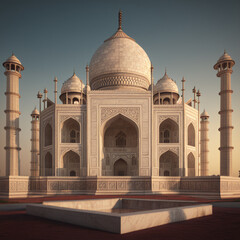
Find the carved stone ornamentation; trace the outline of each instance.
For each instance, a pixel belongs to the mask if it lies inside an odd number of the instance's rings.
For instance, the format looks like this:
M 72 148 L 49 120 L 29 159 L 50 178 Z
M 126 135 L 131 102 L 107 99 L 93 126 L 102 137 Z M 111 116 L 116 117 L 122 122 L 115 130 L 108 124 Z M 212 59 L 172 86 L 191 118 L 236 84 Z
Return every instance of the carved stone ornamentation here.
M 168 151 L 172 151 L 174 153 L 178 156 L 179 156 L 179 147 L 159 147 L 158 150 L 158 155 L 159 157 L 163 154 Z
M 77 116 L 65 115 L 61 115 L 59 118 L 60 121 L 59 122 L 61 123 L 67 120 L 68 119 L 72 118 L 73 119 L 80 123 L 81 121 L 81 116 Z
M 74 146 L 76 147 L 72 146 L 73 147 L 66 146 L 68 147 L 61 147 L 60 152 L 60 156 L 62 156 L 69 151 L 72 151 L 76 153 L 80 156 L 81 156 L 81 150 L 79 146 Z
M 136 107 L 102 107 L 101 110 L 101 124 L 102 124 L 109 119 L 119 114 L 121 114 L 132 120 L 138 125 L 139 125 L 140 117 L 140 108 Z
M 179 116 L 177 115 L 162 115 L 158 117 L 158 125 L 159 125 L 165 120 L 169 118 L 170 119 L 174 121 L 178 124 L 179 124 Z
M 101 88 L 119 86 L 117 87 L 128 86 L 142 88 L 147 90 L 149 87 L 149 80 L 146 78 L 142 76 L 136 74 L 132 74 L 128 73 L 129 74 L 119 73 L 114 73 L 116 74 L 110 73 L 112 74 L 107 74 L 101 75 L 92 79 L 91 80 L 91 88 L 92 90 L 96 90 Z

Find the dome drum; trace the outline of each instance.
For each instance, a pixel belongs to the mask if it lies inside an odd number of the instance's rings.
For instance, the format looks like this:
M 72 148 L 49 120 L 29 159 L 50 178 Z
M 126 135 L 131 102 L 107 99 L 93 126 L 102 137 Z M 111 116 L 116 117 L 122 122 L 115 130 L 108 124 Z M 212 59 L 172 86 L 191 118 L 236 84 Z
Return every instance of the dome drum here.
M 179 99 L 179 94 L 171 92 L 164 92 L 162 93 L 158 92 L 160 93 L 155 93 L 153 97 L 154 106 L 155 104 L 160 105 L 158 104 L 162 105 L 163 103 L 163 105 L 172 104 L 177 104 L 177 103 Z
M 92 90 L 103 89 L 120 89 L 118 88 L 123 87 L 127 86 L 128 87 L 141 88 L 147 91 L 149 87 L 149 83 L 148 79 L 142 76 L 136 74 L 126 73 L 112 73 L 110 74 L 106 74 L 96 77 L 91 80 L 91 88 Z

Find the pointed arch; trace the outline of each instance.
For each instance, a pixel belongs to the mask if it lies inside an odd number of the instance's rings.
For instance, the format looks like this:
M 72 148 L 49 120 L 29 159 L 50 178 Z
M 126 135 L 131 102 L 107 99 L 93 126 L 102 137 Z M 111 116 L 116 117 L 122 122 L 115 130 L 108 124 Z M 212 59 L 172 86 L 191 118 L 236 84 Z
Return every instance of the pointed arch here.
M 126 142 L 125 147 L 137 147 L 138 145 L 138 128 L 135 122 L 134 122 L 130 119 L 126 117 L 121 114 L 119 114 L 111 119 L 105 124 L 103 132 L 104 132 L 104 147 L 116 147 L 117 143 L 116 139 L 119 137 L 124 138 L 125 138 Z
M 169 104 L 170 104 L 170 98 L 167 97 L 163 99 L 163 103 L 164 105 Z
M 159 175 L 162 176 L 178 176 L 179 174 L 179 158 L 176 154 L 169 150 L 168 151 L 164 153 L 160 156 L 159 163 Z
M 127 176 L 128 174 L 128 165 L 126 161 L 121 158 L 117 160 L 114 164 L 114 176 Z
M 75 152 L 71 150 L 68 150 L 63 156 L 63 171 L 62 175 L 65 176 L 80 176 L 80 156 Z
M 159 143 L 178 143 L 179 141 L 179 127 L 177 123 L 171 119 L 169 118 L 167 118 L 160 124 L 159 129 Z
M 44 146 L 47 146 L 52 145 L 52 126 L 48 123 L 45 127 L 45 128 L 44 132 L 45 136 Z
M 64 143 L 80 143 L 80 126 L 79 122 L 72 118 L 69 118 L 62 123 L 61 136 L 61 142 Z
M 192 152 L 191 151 L 188 155 L 187 159 L 188 161 L 188 176 L 191 177 L 195 176 L 195 158 Z
M 73 101 L 73 104 L 80 104 L 79 98 L 75 97 L 74 97 L 72 101 Z
M 47 152 L 45 156 L 45 163 L 44 161 L 45 165 L 45 176 L 52 176 L 53 174 L 52 170 L 53 170 L 52 154 L 49 152 Z
M 116 174 L 115 169 L 115 160 L 122 158 L 124 159 L 118 163 L 127 166 L 123 164 L 124 160 L 128 167 L 128 176 L 137 176 L 139 171 L 138 169 L 139 165 L 138 163 L 139 149 L 139 132 L 137 124 L 132 120 L 128 118 L 121 114 L 119 114 L 114 117 L 108 120 L 102 128 L 102 137 L 100 140 L 102 148 L 102 176 L 113 176 Z M 123 152 L 130 153 L 132 156 L 125 158 L 123 156 Z M 130 158 L 134 156 L 134 159 Z
M 192 123 L 190 123 L 188 127 L 188 145 L 193 146 L 195 146 L 195 129 Z

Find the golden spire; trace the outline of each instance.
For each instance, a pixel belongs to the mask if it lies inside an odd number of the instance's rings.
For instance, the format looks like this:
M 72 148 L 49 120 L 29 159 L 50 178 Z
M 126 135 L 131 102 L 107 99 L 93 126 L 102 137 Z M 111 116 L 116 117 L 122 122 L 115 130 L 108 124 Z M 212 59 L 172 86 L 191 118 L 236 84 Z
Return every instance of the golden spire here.
M 121 27 L 122 23 L 122 11 L 120 10 L 119 9 L 118 18 L 119 23 L 118 30 L 122 29 L 122 25 Z

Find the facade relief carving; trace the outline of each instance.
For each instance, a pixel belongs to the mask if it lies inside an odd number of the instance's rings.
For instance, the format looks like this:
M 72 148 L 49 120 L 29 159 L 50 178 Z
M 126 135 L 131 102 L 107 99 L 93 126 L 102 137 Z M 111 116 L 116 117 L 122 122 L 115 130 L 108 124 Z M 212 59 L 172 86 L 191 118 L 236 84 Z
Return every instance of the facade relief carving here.
M 158 150 L 158 155 L 159 157 L 164 153 L 168 151 L 172 151 L 174 153 L 178 156 L 179 156 L 179 147 L 159 147 Z
M 101 125 L 109 119 L 119 114 L 121 114 L 127 117 L 132 120 L 138 125 L 139 125 L 140 119 L 140 108 L 138 107 L 102 107 L 101 110 Z
M 60 122 L 59 120 L 60 124 L 68 119 L 72 118 L 73 119 L 80 123 L 81 121 L 81 116 L 77 116 L 65 115 L 60 115 L 59 118 Z
M 61 147 L 60 152 L 60 156 L 62 156 L 69 151 L 72 151 L 76 153 L 80 156 L 81 156 L 81 149 L 78 147 Z
M 122 152 L 124 153 L 111 153 L 107 154 L 106 159 L 105 157 L 106 161 L 106 165 L 107 165 L 111 164 L 107 161 L 111 161 L 109 160 L 111 159 L 113 163 L 117 160 L 121 158 L 127 160 L 132 161 L 130 162 L 135 163 L 132 165 L 137 165 L 137 154 L 133 153 L 126 153 Z M 107 164 L 108 163 L 110 164 Z
M 112 74 L 107 74 L 101 75 L 92 79 L 91 80 L 91 89 L 95 90 L 98 89 L 111 86 L 126 86 L 139 87 L 144 89 L 148 89 L 149 85 L 149 83 L 148 79 L 144 77 L 139 75 L 133 74 L 128 73 L 127 75 L 122 73 L 114 73 L 116 74 L 110 73 Z
M 162 115 L 158 117 L 158 125 L 159 125 L 165 120 L 169 118 L 170 119 L 174 121 L 178 124 L 179 124 L 179 116 L 177 115 Z

